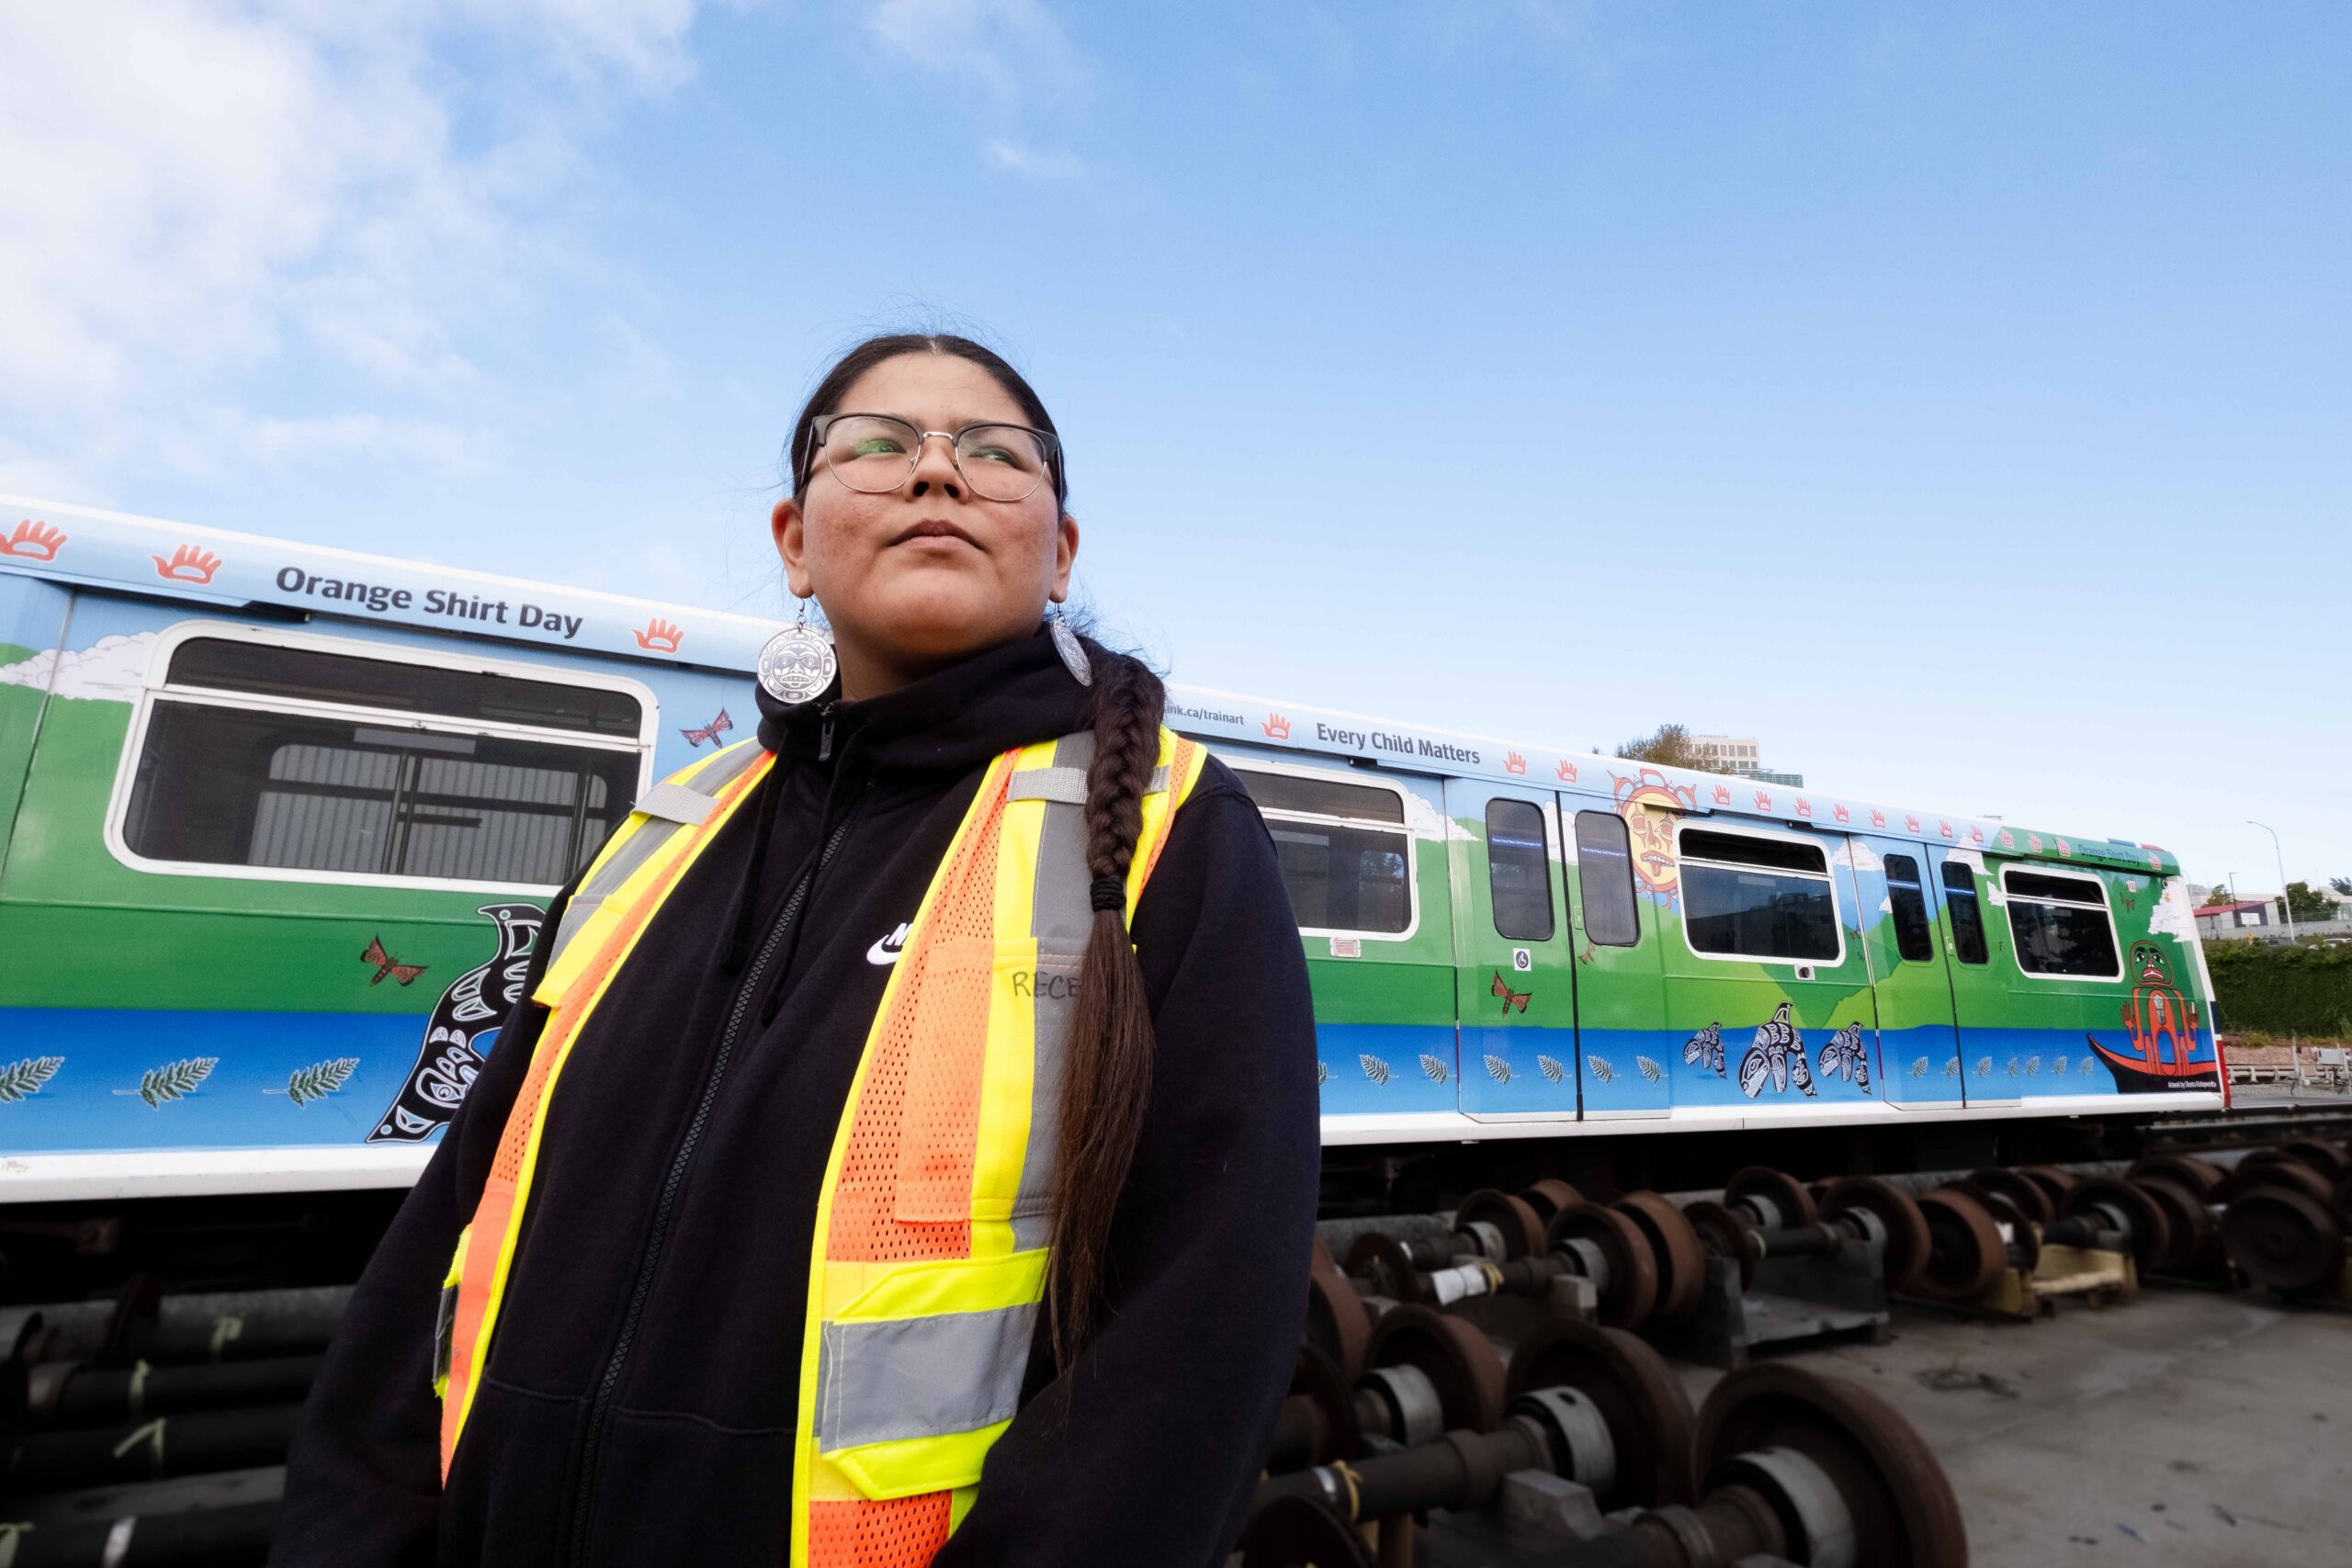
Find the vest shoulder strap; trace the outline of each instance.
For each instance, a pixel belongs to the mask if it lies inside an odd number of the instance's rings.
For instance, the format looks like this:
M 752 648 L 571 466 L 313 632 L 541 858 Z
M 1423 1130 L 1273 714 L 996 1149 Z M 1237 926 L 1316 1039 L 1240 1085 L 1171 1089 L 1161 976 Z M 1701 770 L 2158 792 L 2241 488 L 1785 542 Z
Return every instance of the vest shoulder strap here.
M 598 852 L 563 913 L 553 938 L 548 964 L 533 999 L 551 1007 L 557 1005 L 639 894 L 657 879 L 659 869 L 684 850 L 691 836 L 705 830 L 718 808 L 722 794 L 764 754 L 754 739 L 700 760 L 647 789 Z

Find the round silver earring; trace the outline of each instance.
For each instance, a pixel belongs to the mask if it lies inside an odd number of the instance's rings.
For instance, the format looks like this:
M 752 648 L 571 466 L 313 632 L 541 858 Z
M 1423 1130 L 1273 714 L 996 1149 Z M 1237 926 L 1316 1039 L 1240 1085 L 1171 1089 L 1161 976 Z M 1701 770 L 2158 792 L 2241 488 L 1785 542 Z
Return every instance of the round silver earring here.
M 1071 676 L 1082 686 L 1091 686 L 1091 660 L 1078 635 L 1063 617 L 1058 604 L 1049 606 L 1046 621 L 1047 629 L 1057 652 Z
M 780 702 L 795 705 L 815 699 L 831 685 L 839 665 L 831 637 L 824 630 L 808 625 L 808 599 L 802 598 L 795 623 L 774 636 L 763 648 L 757 659 L 757 678 L 760 687 Z

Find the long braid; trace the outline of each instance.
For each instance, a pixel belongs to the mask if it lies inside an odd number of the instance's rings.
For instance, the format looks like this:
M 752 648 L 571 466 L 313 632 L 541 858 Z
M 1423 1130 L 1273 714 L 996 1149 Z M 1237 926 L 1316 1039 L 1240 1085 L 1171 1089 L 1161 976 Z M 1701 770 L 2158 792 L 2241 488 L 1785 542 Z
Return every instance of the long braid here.
M 1085 823 L 1094 914 L 1080 971 L 1059 1112 L 1060 1137 L 1050 1208 L 1052 1247 L 1048 1295 L 1052 1342 L 1057 1366 L 1067 1368 L 1088 1340 L 1103 1283 L 1112 1217 L 1127 1175 L 1148 1107 L 1156 1043 L 1140 967 L 1125 920 L 1125 885 L 1140 832 L 1142 799 L 1156 763 L 1165 694 L 1159 678 L 1139 660 L 1087 640 L 1091 663 L 1095 746 L 1088 775 Z

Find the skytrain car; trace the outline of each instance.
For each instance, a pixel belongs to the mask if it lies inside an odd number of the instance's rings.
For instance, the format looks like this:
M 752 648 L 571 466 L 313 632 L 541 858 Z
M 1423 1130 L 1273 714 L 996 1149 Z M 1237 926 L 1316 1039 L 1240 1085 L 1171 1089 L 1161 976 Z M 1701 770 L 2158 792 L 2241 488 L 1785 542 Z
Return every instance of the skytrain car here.
M 399 1186 L 413 1179 L 495 1040 L 551 899 L 652 782 L 752 730 L 750 668 L 776 623 L 17 498 L 0 502 L 0 1201 Z M 1869 1127 L 2223 1107 L 2207 973 L 2177 860 L 2162 850 L 1409 726 L 1176 685 L 1168 722 L 1213 746 L 1252 792 L 1279 852 L 1314 986 L 1325 1145 L 1374 1148 L 1764 1127 Z

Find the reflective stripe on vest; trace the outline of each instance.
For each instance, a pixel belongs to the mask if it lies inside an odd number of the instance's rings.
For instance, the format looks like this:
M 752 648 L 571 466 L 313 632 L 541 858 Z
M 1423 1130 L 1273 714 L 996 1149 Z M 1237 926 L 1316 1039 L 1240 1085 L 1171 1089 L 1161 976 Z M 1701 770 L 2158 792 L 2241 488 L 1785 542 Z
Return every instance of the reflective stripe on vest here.
M 970 1506 L 986 1453 L 1014 1415 L 1046 1283 L 1049 1190 L 1057 1151 L 1062 1069 L 1082 953 L 1091 928 L 1082 802 L 1093 737 L 1085 733 L 1002 757 L 990 768 L 924 899 L 888 985 L 837 1131 L 817 1214 L 797 1435 L 790 1562 L 808 1568 L 922 1568 Z M 1200 746 L 1164 732 L 1126 890 L 1129 919 L 1165 840 L 1171 813 L 1194 786 L 1206 756 Z
M 526 1077 L 501 1135 L 491 1172 L 472 1221 L 461 1233 L 436 1324 L 435 1387 L 442 1399 L 440 1456 L 445 1479 L 470 1406 L 503 1298 L 536 1168 L 546 1106 L 581 1028 L 662 899 L 773 762 L 754 739 L 704 759 L 647 794 L 656 807 L 672 786 L 712 802 L 701 823 L 681 823 L 682 810 L 662 815 L 634 810 L 599 852 L 565 909 L 545 974 L 532 998 L 553 1010 L 541 1031 Z
M 1046 1200 L 1056 1153 L 1062 1062 L 1084 945 L 1091 927 L 1082 806 L 1091 733 L 1001 755 L 989 769 L 923 899 L 888 984 L 840 1122 L 820 1193 L 803 1351 L 791 1537 L 793 1562 L 833 1568 L 913 1568 L 929 1561 L 969 1503 L 984 1454 L 1014 1413 L 1047 1272 Z M 573 1039 L 658 906 L 766 770 L 768 755 L 750 742 L 670 780 L 711 805 L 668 797 L 655 791 L 600 854 L 568 908 L 537 999 L 554 1008 L 455 1265 L 442 1443 L 445 1476 L 487 1352 L 522 1222 L 547 1106 Z M 1197 783 L 1205 750 L 1164 730 L 1126 893 L 1129 918 L 1166 838 L 1171 813 Z

